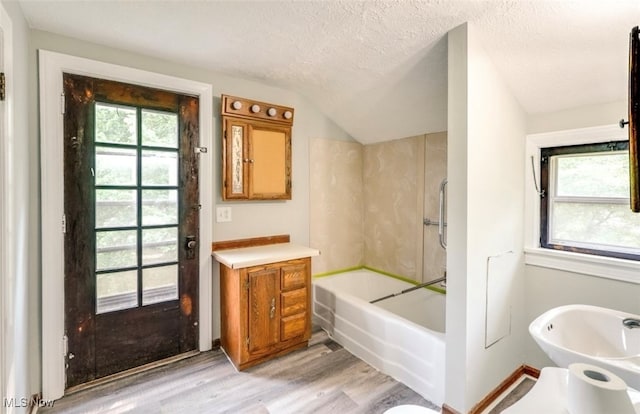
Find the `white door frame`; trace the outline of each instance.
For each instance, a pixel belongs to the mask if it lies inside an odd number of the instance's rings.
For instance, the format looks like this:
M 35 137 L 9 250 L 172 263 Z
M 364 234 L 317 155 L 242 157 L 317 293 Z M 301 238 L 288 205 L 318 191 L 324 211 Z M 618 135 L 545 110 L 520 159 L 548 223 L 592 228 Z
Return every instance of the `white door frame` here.
M 65 385 L 64 296 L 64 240 L 62 226 L 64 199 L 63 182 L 63 117 L 62 112 L 63 72 L 135 84 L 199 96 L 200 146 L 207 147 L 209 151 L 200 155 L 199 179 L 201 211 L 200 217 L 199 316 L 199 350 L 204 351 L 212 348 L 212 258 L 211 254 L 213 186 L 212 181 L 212 151 L 213 113 L 212 86 L 204 83 L 43 50 L 39 51 L 41 173 L 42 249 L 42 398 L 46 400 L 58 399 L 63 396 Z
M 7 359 L 9 355 L 9 341 L 14 335 L 8 331 L 9 327 L 8 318 L 13 314 L 13 310 L 5 308 L 11 304 L 9 291 L 13 289 L 14 265 L 13 245 L 15 247 L 12 214 L 13 210 L 10 204 L 14 198 L 14 188 L 12 184 L 13 168 L 11 153 L 14 141 L 13 126 L 13 47 L 12 24 L 11 20 L 3 5 L 0 2 L 0 50 L 2 54 L 0 58 L 0 71 L 5 73 L 6 79 L 6 92 L 5 101 L 0 104 L 0 143 L 0 163 L 3 167 L 0 182 L 0 395 L 10 398 L 9 375 L 6 370 L 10 365 Z

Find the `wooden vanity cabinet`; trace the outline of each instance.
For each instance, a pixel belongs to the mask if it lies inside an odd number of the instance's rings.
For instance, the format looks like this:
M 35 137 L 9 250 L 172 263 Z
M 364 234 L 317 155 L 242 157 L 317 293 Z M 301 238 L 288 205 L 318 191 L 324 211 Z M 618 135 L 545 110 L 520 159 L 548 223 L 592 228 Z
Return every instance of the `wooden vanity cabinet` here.
M 238 269 L 232 269 L 222 264 L 220 265 L 221 283 L 221 345 L 233 364 L 240 370 L 307 345 L 311 334 L 311 292 L 310 257 Z

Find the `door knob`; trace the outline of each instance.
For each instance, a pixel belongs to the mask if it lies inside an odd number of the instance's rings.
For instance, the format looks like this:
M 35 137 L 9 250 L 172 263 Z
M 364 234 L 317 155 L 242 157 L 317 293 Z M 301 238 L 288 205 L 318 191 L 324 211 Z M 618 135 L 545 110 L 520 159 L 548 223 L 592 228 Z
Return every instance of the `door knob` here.
M 195 258 L 197 243 L 196 236 L 187 236 L 185 242 L 186 255 L 186 259 L 193 259 Z

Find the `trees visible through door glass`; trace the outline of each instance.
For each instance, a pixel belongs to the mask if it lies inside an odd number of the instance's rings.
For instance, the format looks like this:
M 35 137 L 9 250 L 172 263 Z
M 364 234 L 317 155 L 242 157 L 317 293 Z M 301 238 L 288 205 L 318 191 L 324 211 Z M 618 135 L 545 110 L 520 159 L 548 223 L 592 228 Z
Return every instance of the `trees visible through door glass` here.
M 95 185 L 106 185 L 135 186 L 137 183 L 137 153 L 135 149 L 109 147 L 96 145 L 95 152 Z
M 96 231 L 96 271 L 124 268 L 137 267 L 137 232 L 134 230 L 126 230 L 122 231 Z
M 177 114 L 173 113 L 143 109 L 141 112 L 142 138 L 142 146 L 152 146 L 174 148 L 178 148 L 178 119 Z
M 178 170 L 178 155 L 177 151 L 155 151 L 142 149 L 142 186 L 177 186 Z
M 137 112 L 135 108 L 124 106 L 101 103 L 96 103 L 95 108 L 95 142 L 100 143 L 126 144 L 133 145 L 137 145 Z
M 142 233 L 143 245 L 143 265 L 149 265 L 161 263 L 174 262 L 178 262 L 178 231 L 177 227 L 172 227 L 168 228 L 143 229 Z
M 133 190 L 107 189 L 98 189 L 96 192 L 95 202 L 96 206 L 96 228 L 122 227 L 137 226 L 137 191 Z
M 177 295 L 179 248 L 178 244 L 179 166 L 178 113 L 103 103 L 95 103 L 95 172 L 96 284 L 97 312 L 102 313 L 175 299 Z M 139 289 L 142 289 L 142 303 L 139 303 Z
M 142 225 L 169 225 L 178 223 L 178 190 L 160 189 L 162 190 L 142 190 Z

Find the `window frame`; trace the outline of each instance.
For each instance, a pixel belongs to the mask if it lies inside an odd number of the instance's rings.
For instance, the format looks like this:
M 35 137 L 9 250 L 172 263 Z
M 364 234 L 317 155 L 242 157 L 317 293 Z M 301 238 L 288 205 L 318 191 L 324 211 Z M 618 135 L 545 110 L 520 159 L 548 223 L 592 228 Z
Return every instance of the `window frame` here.
M 633 260 L 542 248 L 540 244 L 540 198 L 537 190 L 540 186 L 540 176 L 539 172 L 541 148 L 623 140 L 628 140 L 628 127 L 621 129 L 617 123 L 601 126 L 531 134 L 526 135 L 523 165 L 525 181 L 525 220 L 524 237 L 525 265 L 569 272 L 583 276 L 590 276 L 632 283 L 640 285 L 640 262 Z
M 543 194 L 540 200 L 540 247 L 550 249 L 581 253 L 599 256 L 612 257 L 640 261 L 640 254 L 630 252 L 631 249 L 607 250 L 594 247 L 588 247 L 584 244 L 579 242 L 573 243 L 558 243 L 551 240 L 551 230 L 553 222 L 551 213 L 553 202 L 557 199 L 563 199 L 569 200 L 574 199 L 591 204 L 598 204 L 600 199 L 610 204 L 622 204 L 629 205 L 629 197 L 624 198 L 590 197 L 557 197 L 555 193 L 557 182 L 557 164 L 552 161 L 552 157 L 567 155 L 592 154 L 599 154 L 613 152 L 628 151 L 629 147 L 628 139 L 596 143 L 592 143 L 540 148 L 540 190 Z

